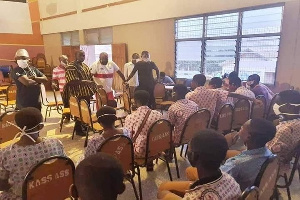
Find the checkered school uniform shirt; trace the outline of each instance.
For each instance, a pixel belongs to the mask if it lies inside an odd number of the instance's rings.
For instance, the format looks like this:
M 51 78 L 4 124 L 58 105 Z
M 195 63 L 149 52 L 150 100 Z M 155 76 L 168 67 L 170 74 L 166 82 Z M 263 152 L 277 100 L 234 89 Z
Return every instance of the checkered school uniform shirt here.
M 153 123 L 157 121 L 158 120 L 163 118 L 162 114 L 158 111 L 152 110 L 142 130 L 134 143 L 134 147 L 135 155 L 136 158 L 144 158 L 146 153 L 146 149 L 147 135 L 148 131 Z M 136 133 L 137 135 L 137 132 L 143 121 L 146 115 L 148 110 L 150 110 L 151 109 L 147 106 L 141 106 L 134 112 L 126 117 L 124 127 L 125 128 L 130 131 L 130 138 L 133 138 Z
M 175 144 L 178 144 L 180 141 L 180 137 L 184 127 L 186 120 L 194 113 L 199 109 L 197 104 L 194 102 L 186 99 L 182 99 L 177 101 L 173 105 L 172 104 L 168 110 L 168 118 L 172 125 L 174 125 L 173 140 Z

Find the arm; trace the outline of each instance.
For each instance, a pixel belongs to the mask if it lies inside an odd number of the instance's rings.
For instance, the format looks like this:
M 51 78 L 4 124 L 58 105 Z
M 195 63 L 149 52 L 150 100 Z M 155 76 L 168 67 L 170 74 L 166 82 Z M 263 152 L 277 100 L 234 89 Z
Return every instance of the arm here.
M 123 81 L 124 82 L 125 82 L 125 78 L 123 74 L 119 69 L 117 72 L 117 73 Z
M 128 81 L 134 76 L 137 71 L 137 65 L 135 65 L 134 69 L 132 71 L 126 81 Z
M 28 75 L 22 75 L 24 76 L 20 76 L 18 79 L 18 81 L 20 81 L 23 85 L 28 86 L 33 85 L 37 85 L 37 82 L 36 81 L 31 79 L 26 76 Z
M 34 77 L 32 78 L 35 82 L 40 83 L 46 83 L 48 80 L 46 76 L 44 75 L 41 77 Z
M 231 97 L 239 99 L 245 99 L 251 101 L 252 101 L 257 104 L 259 104 L 263 103 L 262 101 L 255 98 L 253 98 L 242 95 L 232 92 L 228 94 L 228 97 Z
M 159 70 L 155 63 L 153 61 L 153 68 L 156 72 L 157 80 L 161 79 L 160 78 Z

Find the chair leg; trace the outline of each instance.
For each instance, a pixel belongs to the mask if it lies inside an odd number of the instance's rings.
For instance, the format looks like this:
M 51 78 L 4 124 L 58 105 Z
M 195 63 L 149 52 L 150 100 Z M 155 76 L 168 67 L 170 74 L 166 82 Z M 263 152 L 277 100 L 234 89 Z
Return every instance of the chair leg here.
M 86 134 L 86 136 L 84 146 L 85 148 L 87 145 L 88 141 L 89 127 L 87 127 Z
M 185 153 L 185 157 L 187 157 L 187 154 L 189 146 L 188 143 L 186 149 Z
M 137 200 L 139 200 L 139 198 L 135 184 L 135 183 L 132 177 L 131 177 L 129 181 L 132 185 L 136 199 Z
M 177 157 L 176 153 L 176 149 L 174 147 L 174 156 L 176 169 L 177 173 L 177 177 L 180 178 L 180 175 L 178 165 Z
M 49 114 L 50 115 L 48 116 L 49 118 L 52 110 L 52 107 L 50 107 Z
M 290 189 L 288 183 L 288 181 L 287 174 L 284 174 L 284 178 L 287 192 L 288 198 L 288 200 L 291 200 L 291 196 Z
M 140 170 L 139 166 L 137 166 L 137 170 L 138 182 L 139 186 L 140 200 L 144 199 L 143 198 L 142 191 L 141 178 L 140 174 Z
M 63 121 L 65 119 L 65 115 L 62 115 L 61 121 L 60 124 L 60 133 L 62 131 Z
M 182 155 L 184 147 L 185 144 L 182 144 L 181 147 L 180 155 L 182 158 Z
M 164 159 L 166 163 L 168 171 L 169 177 L 170 177 L 170 181 L 173 181 L 171 172 L 168 160 L 167 159 L 165 155 L 164 158 Z
M 72 141 L 74 139 L 75 131 L 76 120 L 75 119 L 75 124 L 73 130 L 72 137 Z
M 45 119 L 43 120 L 46 122 L 48 111 L 48 107 L 46 107 Z

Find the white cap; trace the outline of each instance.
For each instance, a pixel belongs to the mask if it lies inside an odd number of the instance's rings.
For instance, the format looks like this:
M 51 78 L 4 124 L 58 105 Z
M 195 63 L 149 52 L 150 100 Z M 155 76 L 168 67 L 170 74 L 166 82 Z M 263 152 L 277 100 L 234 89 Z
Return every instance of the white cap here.
M 17 57 L 19 57 L 23 56 L 29 58 L 29 54 L 28 54 L 27 50 L 23 49 L 19 49 L 19 51 L 18 49 L 15 55 L 15 59 Z

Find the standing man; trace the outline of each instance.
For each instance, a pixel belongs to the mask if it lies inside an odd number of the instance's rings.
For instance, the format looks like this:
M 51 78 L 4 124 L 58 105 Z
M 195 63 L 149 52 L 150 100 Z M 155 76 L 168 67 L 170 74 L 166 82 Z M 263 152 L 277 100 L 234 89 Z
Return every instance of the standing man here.
M 89 105 L 91 97 L 95 94 L 96 90 L 97 92 L 97 87 L 94 81 L 91 73 L 89 67 L 85 64 L 83 62 L 85 59 L 85 55 L 84 51 L 80 50 L 75 53 L 75 56 L 76 60 L 68 65 L 66 69 L 66 83 L 63 94 L 64 104 L 68 105 L 69 107 L 69 100 L 71 95 L 75 96 L 79 99 L 77 100 L 85 99 L 88 103 Z M 76 121 L 75 128 L 76 134 L 79 135 L 84 135 L 81 125 L 81 121 Z
M 138 73 L 139 85 L 136 90 L 143 90 L 147 91 L 150 95 L 150 99 L 148 104 L 151 109 L 155 108 L 155 104 L 154 91 L 155 83 L 156 83 L 153 76 L 152 70 L 156 71 L 157 80 L 159 80 L 159 70 L 155 63 L 150 60 L 150 55 L 148 51 L 143 51 L 141 55 L 142 59 L 143 60 L 139 62 L 135 65 L 133 70 L 126 81 L 127 82 L 134 76 L 137 71 L 138 71 Z
M 138 61 L 140 58 L 139 54 L 138 53 L 134 53 L 132 56 L 132 61 L 125 64 L 124 67 L 124 75 L 127 80 L 129 76 L 133 70 L 135 65 Z M 131 80 L 129 81 L 128 81 L 130 93 L 130 96 L 133 97 L 134 91 L 135 90 L 137 86 L 139 86 L 138 74 L 135 74 Z
M 125 82 L 125 78 L 119 67 L 112 61 L 108 61 L 108 54 L 104 52 L 102 52 L 99 56 L 99 60 L 92 64 L 91 68 L 91 72 L 97 85 L 102 85 L 107 94 L 108 98 L 108 100 L 114 100 L 113 90 L 112 87 L 113 82 L 113 78 L 115 71 L 119 75 L 124 82 Z
M 59 58 L 60 63 L 59 66 L 58 66 L 53 69 L 52 78 L 53 83 L 52 84 L 55 88 L 59 88 L 60 93 L 64 92 L 63 91 L 63 89 L 66 83 L 66 78 L 65 76 L 66 68 L 68 64 L 68 57 L 65 55 L 61 55 Z M 54 81 L 55 79 L 58 83 L 58 87 Z
M 15 60 L 18 66 L 12 70 L 12 77 L 16 84 L 17 88 L 16 105 L 16 109 L 20 110 L 21 109 L 27 107 L 34 107 L 40 110 L 41 110 L 41 106 L 40 95 L 41 92 L 40 83 L 45 83 L 48 81 L 46 76 L 41 72 L 33 66 L 29 66 L 29 56 L 28 52 L 24 49 L 20 49 L 16 52 L 15 56 Z

